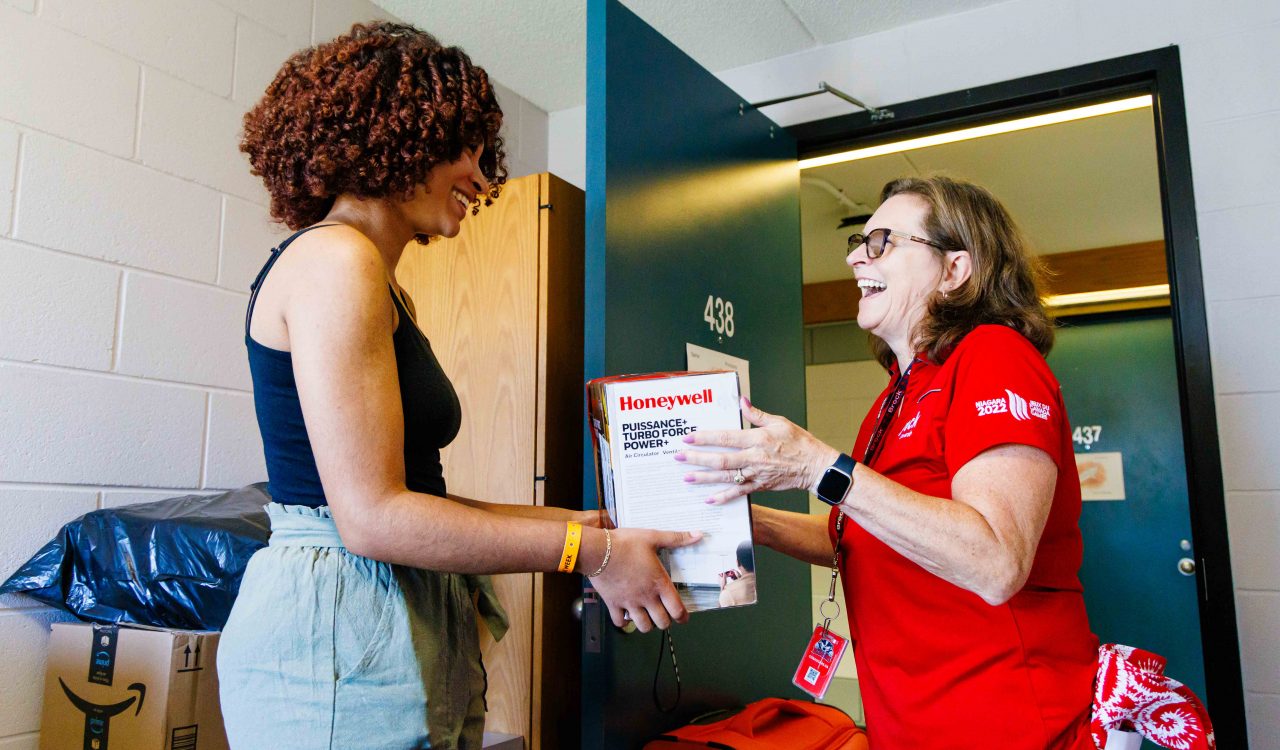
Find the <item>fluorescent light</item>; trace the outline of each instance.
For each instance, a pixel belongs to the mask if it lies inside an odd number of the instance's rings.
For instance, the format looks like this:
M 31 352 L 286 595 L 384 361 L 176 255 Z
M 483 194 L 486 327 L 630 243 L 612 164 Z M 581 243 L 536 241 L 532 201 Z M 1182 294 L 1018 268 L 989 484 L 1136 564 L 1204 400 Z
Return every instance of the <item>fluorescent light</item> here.
M 979 126 L 852 150 L 844 152 L 800 160 L 798 165 L 802 170 L 839 163 L 984 137 L 1147 107 L 1152 105 L 1152 95 L 1144 95 L 1135 97 Z
M 1170 286 L 1166 284 L 1153 285 L 1080 293 L 1056 295 L 1051 295 L 1044 298 L 1045 304 L 1050 307 L 1063 307 L 1113 302 L 1160 298 L 1170 295 Z

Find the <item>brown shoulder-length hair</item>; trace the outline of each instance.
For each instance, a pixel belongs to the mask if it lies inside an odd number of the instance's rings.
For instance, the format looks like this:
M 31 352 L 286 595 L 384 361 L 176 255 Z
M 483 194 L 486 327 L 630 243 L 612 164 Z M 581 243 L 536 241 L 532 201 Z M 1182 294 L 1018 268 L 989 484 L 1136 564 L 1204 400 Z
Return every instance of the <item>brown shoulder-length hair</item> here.
M 241 150 L 248 155 L 253 174 L 262 178 L 269 194 L 272 216 L 294 230 L 319 222 L 329 211 L 338 195 L 349 193 L 361 199 L 392 197 L 407 201 L 435 165 L 457 160 L 465 147 L 484 146 L 479 166 L 491 186 L 485 202 L 497 197 L 507 176 L 501 128 L 502 113 L 488 75 L 457 47 L 445 47 L 434 36 L 408 25 L 384 22 L 355 25 L 349 33 L 296 53 L 285 62 L 259 102 L 244 117 Z
M 941 364 L 965 335 L 981 324 L 1005 325 L 1026 337 L 1043 355 L 1053 347 L 1054 326 L 1043 304 L 1039 292 L 1045 272 L 1038 258 L 1030 253 L 1025 239 L 1004 206 L 986 189 L 971 183 L 942 176 L 900 178 L 887 183 L 882 190 L 881 202 L 901 193 L 919 196 L 930 208 L 923 227 L 928 236 L 948 251 L 968 250 L 972 269 L 970 278 L 946 296 L 935 293 L 929 303 L 925 317 L 913 333 L 914 350 Z M 890 368 L 896 357 L 882 339 L 871 337 L 872 352 L 883 366 Z

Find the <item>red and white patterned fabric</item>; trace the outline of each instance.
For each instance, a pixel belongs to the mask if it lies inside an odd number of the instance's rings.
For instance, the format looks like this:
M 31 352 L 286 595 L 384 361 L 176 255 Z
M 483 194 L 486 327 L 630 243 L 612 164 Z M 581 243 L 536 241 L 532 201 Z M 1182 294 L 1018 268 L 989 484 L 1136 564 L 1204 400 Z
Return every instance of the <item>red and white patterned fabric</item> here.
M 1099 649 L 1099 668 L 1096 683 L 1091 729 L 1095 744 L 1101 749 L 1106 747 L 1108 731 L 1114 729 L 1136 731 L 1160 746 L 1174 750 L 1215 750 L 1216 744 L 1210 719 L 1201 701 L 1184 684 L 1163 675 L 1167 659 L 1153 653 L 1117 644 L 1103 644 Z

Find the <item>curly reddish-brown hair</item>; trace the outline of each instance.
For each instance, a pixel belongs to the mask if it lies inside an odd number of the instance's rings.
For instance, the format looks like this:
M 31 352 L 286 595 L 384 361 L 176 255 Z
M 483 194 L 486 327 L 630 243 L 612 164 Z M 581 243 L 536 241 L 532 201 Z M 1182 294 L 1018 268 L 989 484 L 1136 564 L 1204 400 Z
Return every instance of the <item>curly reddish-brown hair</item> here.
M 488 75 L 457 47 L 444 47 L 434 36 L 407 25 L 387 23 L 355 24 L 350 33 L 296 53 L 286 61 L 256 106 L 245 115 L 240 150 L 248 155 L 253 174 L 263 179 L 271 200 L 271 215 L 294 230 L 319 222 L 329 211 L 338 195 L 347 193 L 362 199 L 391 197 L 407 201 L 435 165 L 457 160 L 465 147 L 484 146 L 479 167 L 491 185 L 485 204 L 497 197 L 507 176 L 503 141 L 498 134 L 503 117 Z

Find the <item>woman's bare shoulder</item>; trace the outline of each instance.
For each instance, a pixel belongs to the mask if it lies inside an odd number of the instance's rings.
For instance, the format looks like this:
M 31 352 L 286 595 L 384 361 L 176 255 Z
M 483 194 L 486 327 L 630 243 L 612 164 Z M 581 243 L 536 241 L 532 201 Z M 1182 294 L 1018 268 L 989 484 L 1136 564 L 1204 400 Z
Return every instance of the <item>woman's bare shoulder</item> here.
M 336 276 L 338 280 L 347 279 L 358 281 L 367 276 L 385 279 L 385 267 L 376 247 L 363 233 L 349 226 L 339 224 L 315 228 L 300 236 L 287 251 L 292 253 L 291 261 L 297 275 L 314 281 L 331 276 Z
M 387 290 L 387 274 L 384 262 L 375 245 L 360 231 L 344 225 L 316 229 L 299 237 L 286 253 L 293 253 L 288 266 L 289 286 L 286 317 L 304 316 L 309 319 L 328 320 L 335 315 L 373 320 L 392 321 L 394 314 Z

